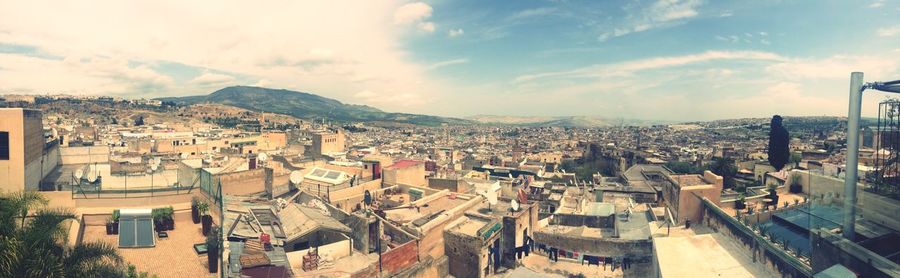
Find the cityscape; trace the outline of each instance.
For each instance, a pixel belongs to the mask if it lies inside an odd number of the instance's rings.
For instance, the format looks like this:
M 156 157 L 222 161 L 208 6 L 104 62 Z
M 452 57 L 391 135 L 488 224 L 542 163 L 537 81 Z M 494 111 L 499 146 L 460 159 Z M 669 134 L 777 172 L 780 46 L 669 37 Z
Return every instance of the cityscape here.
M 900 1 L 767 1 L 730 3 L 694 0 L 624 1 L 532 1 L 494 2 L 466 1 L 277 1 L 269 3 L 106 2 L 93 5 L 69 2 L 0 2 L 0 94 L 0 277 L 653 277 L 900 277 L 900 46 Z

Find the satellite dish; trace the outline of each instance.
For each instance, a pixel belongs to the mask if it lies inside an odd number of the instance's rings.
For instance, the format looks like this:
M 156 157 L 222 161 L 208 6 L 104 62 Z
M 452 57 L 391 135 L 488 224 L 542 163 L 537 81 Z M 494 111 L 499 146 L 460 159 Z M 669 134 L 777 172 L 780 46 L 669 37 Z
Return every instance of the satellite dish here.
M 304 179 L 303 176 L 303 174 L 299 171 L 295 170 L 293 171 L 292 171 L 289 178 L 291 182 L 292 183 L 296 185 L 302 183 Z
M 183 153 L 179 156 L 183 159 L 185 159 L 189 157 L 189 154 L 185 153 Z
M 151 164 L 150 166 L 150 170 L 152 171 L 156 171 L 158 168 L 158 164 Z
M 513 211 L 518 211 L 520 207 L 520 204 L 514 199 L 512 200 L 511 201 L 511 207 Z
M 84 170 L 85 169 L 81 168 L 73 172 L 74 179 L 81 180 L 84 175 Z
M 262 161 L 266 161 L 268 159 L 268 155 L 265 153 L 259 153 L 258 157 L 257 158 L 258 160 L 262 162 Z
M 86 179 L 87 177 L 88 182 L 92 183 L 96 182 L 98 175 L 94 172 L 97 170 L 95 169 L 94 169 L 95 171 L 91 171 L 87 174 Z

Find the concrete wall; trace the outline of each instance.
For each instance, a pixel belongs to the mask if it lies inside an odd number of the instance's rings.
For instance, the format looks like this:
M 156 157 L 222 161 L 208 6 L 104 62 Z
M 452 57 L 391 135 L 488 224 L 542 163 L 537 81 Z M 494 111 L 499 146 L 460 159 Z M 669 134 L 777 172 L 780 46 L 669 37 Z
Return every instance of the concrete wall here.
M 483 269 L 488 266 L 488 256 L 489 252 L 486 243 L 479 238 L 467 236 L 448 231 L 444 231 L 445 252 L 449 262 L 449 273 L 457 278 L 476 278 L 485 277 Z M 466 218 L 461 218 L 456 221 L 465 221 Z
M 25 170 L 25 181 L 26 179 L 25 188 L 27 190 L 40 190 L 39 182 L 59 166 L 60 159 L 59 152 L 59 148 L 58 144 L 53 144 L 50 148 L 46 149 L 43 154 L 39 155 L 39 159 L 35 159 L 26 165 Z
M 840 235 L 831 233 L 825 230 L 816 230 L 811 233 L 810 241 L 814 248 L 812 254 L 812 269 L 814 273 L 820 272 L 836 264 L 840 264 L 846 267 L 858 275 L 858 277 L 896 277 L 900 276 L 900 266 L 893 262 L 850 241 L 843 238 Z
M 235 195 L 244 195 L 256 193 L 265 191 L 266 185 L 266 175 L 264 167 L 251 170 L 227 173 L 214 175 L 214 179 L 221 183 L 222 187 L 222 194 Z
M 381 189 L 381 179 L 376 179 L 359 185 L 343 189 L 330 192 L 330 196 L 329 197 L 331 204 L 347 212 L 352 212 L 356 205 L 362 203 L 364 200 L 364 192 L 367 190 L 374 194 L 376 190 Z
M 677 220 L 679 223 L 683 223 L 687 218 L 693 223 L 699 223 L 702 218 L 702 206 L 697 196 L 704 197 L 708 199 L 715 199 L 717 204 L 722 190 L 711 185 L 699 185 L 682 188 L 678 198 L 679 198 Z
M 386 186 L 402 184 L 422 187 L 426 187 L 428 183 L 426 182 L 424 163 L 419 163 L 419 164 L 407 167 L 393 169 L 389 168 L 384 170 L 384 183 Z
M 418 263 L 389 276 L 384 275 L 383 277 L 402 278 L 442 278 L 449 277 L 449 266 L 448 259 L 445 255 L 437 258 L 426 257 L 421 259 Z
M 22 109 L 0 109 L 0 131 L 9 132 L 9 160 L 0 160 L 0 193 L 22 191 L 25 187 L 25 177 L 24 179 L 25 163 L 24 145 L 23 122 L 24 122 Z
M 382 273 L 394 273 L 418 262 L 418 241 L 411 241 L 381 254 L 381 269 Z
M 797 258 L 787 254 L 784 250 L 776 246 L 766 239 L 755 233 L 748 227 L 739 222 L 738 220 L 728 215 L 720 208 L 708 200 L 701 201 L 703 212 L 703 224 L 715 231 L 723 235 L 733 238 L 737 242 L 742 244 L 752 255 L 754 262 L 759 263 L 764 265 L 774 272 L 782 274 L 782 277 L 811 277 L 812 271 L 811 267 L 799 261 Z
M 334 262 L 351 254 L 351 244 L 349 239 L 345 239 L 324 245 L 318 247 L 318 253 L 321 258 L 326 258 L 330 261 Z M 315 250 L 316 247 L 312 247 L 308 249 L 298 250 L 286 252 L 287 256 L 292 268 L 302 269 L 302 259 L 311 249 Z
M 587 237 L 554 233 L 542 231 L 538 231 L 534 233 L 535 242 L 544 244 L 550 247 L 554 247 L 568 251 L 576 251 L 583 255 L 584 254 L 596 256 L 616 256 L 645 257 L 652 256 L 653 245 L 651 239 L 641 240 L 626 240 L 614 238 L 603 238 Z
M 81 147 L 64 147 L 60 148 L 60 160 L 62 165 L 81 164 L 109 163 L 110 150 L 108 146 L 83 146 Z
M 539 208 L 537 204 L 530 205 L 522 205 L 521 210 L 518 214 L 504 216 L 502 221 L 503 226 L 501 239 L 501 260 L 504 266 L 512 268 L 516 265 L 516 257 L 514 252 L 516 247 L 524 246 L 525 240 L 525 232 L 527 231 L 528 236 L 533 238 L 533 233 L 540 227 L 538 223 L 538 216 Z

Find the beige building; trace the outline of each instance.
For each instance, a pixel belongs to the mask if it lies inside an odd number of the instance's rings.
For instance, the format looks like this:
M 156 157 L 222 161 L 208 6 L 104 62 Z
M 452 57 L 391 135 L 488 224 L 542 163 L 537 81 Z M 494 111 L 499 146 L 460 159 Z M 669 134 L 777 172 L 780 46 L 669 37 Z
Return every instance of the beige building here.
M 40 182 L 49 172 L 57 166 L 59 161 L 58 144 L 46 144 L 43 135 L 42 116 L 41 111 L 37 110 L 17 108 L 1 108 L 0 113 L 0 193 L 27 190 L 39 190 Z
M 312 134 L 312 150 L 311 154 L 315 156 L 320 156 L 331 153 L 342 152 L 345 150 L 345 138 L 343 133 L 340 129 L 335 132 L 325 131 Z
M 408 185 L 420 187 L 426 187 L 428 184 L 426 178 L 424 162 L 413 160 L 401 160 L 396 162 L 392 165 L 384 169 L 383 174 L 384 186 L 400 185 Z
M 724 182 L 723 178 L 707 170 L 701 175 L 691 174 L 670 176 L 672 182 L 668 186 L 664 186 L 663 197 L 677 222 L 682 223 L 688 219 L 695 223 L 699 223 L 702 219 L 702 210 L 701 197 L 705 197 L 717 205 L 720 205 L 721 194 Z

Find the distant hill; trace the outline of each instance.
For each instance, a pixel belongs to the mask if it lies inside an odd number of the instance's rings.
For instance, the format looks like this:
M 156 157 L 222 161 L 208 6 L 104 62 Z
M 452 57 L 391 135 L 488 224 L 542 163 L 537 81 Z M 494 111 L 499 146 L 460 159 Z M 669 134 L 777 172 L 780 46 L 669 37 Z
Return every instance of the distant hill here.
M 385 112 L 371 106 L 346 104 L 336 100 L 308 93 L 279 89 L 245 86 L 234 86 L 224 88 L 207 95 L 159 98 L 162 101 L 170 101 L 184 105 L 203 103 L 215 103 L 233 106 L 255 111 L 285 114 L 304 119 L 316 120 L 324 117 L 329 120 L 341 122 L 388 122 L 435 126 L 443 123 L 452 124 L 470 124 L 474 123 L 468 120 L 425 115 Z
M 477 115 L 475 116 L 467 117 L 467 119 L 486 124 L 497 124 L 527 126 L 550 126 L 573 127 L 607 127 L 624 125 L 625 126 L 647 126 L 659 124 L 671 124 L 675 122 L 643 120 L 605 118 L 597 116 L 524 116 L 507 116 L 485 115 Z

